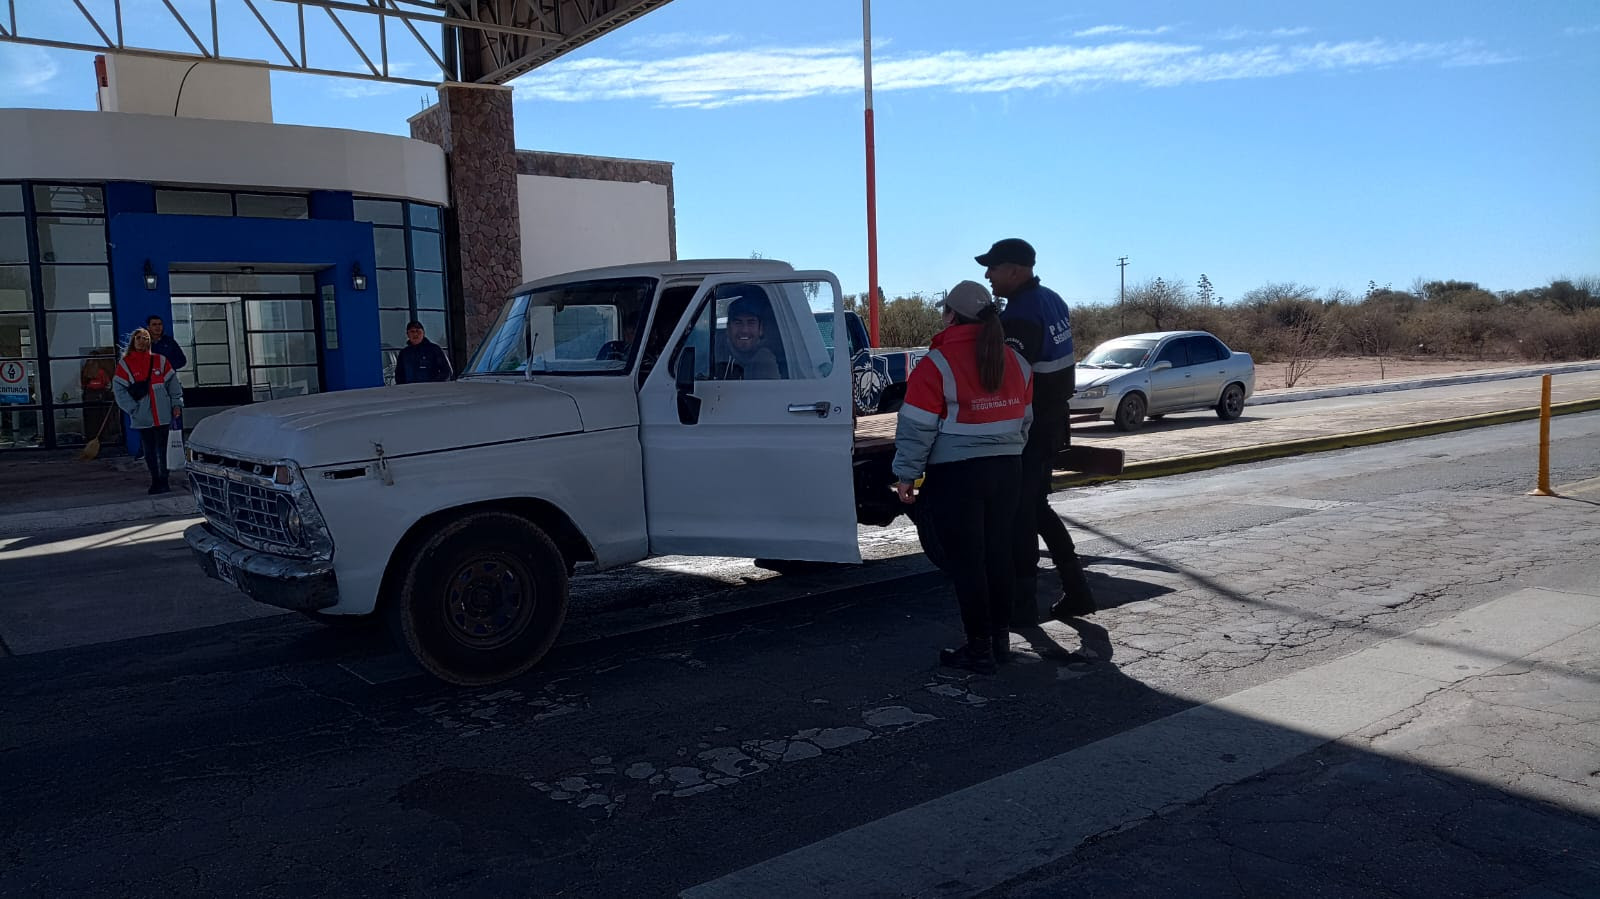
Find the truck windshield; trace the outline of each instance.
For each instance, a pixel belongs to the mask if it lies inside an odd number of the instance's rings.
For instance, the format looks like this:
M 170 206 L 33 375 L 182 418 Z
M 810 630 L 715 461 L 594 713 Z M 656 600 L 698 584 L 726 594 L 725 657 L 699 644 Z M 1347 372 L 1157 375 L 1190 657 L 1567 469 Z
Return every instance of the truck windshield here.
M 520 373 L 571 375 L 621 374 L 630 370 L 638 351 L 638 338 L 656 288 L 655 278 L 627 278 L 590 281 L 548 286 L 513 297 L 505 306 L 461 375 L 465 376 Z

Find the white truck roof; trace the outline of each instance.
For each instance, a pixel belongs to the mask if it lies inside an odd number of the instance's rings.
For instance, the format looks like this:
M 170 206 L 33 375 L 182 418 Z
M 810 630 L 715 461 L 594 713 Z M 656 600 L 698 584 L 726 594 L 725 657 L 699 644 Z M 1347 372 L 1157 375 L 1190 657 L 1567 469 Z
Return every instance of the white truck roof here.
M 708 275 L 745 272 L 775 274 L 794 270 L 792 265 L 782 260 L 742 258 L 723 258 L 719 259 L 692 259 L 634 263 L 581 270 L 548 276 L 521 284 L 512 293 L 517 294 L 541 287 L 577 281 L 635 277 L 669 277 L 691 275 Z

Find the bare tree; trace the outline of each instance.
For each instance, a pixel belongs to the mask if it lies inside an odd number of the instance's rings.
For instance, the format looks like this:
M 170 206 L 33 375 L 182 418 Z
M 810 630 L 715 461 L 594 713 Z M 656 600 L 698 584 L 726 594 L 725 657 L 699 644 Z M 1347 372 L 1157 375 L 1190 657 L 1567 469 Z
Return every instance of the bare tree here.
M 1183 313 L 1189 304 L 1189 298 L 1186 288 L 1180 284 L 1166 282 L 1162 277 L 1136 287 L 1128 296 L 1127 308 L 1137 314 L 1144 314 L 1151 322 L 1153 331 L 1168 330 Z
M 1328 355 L 1331 343 L 1331 334 L 1325 307 L 1316 296 L 1315 289 L 1290 282 L 1269 284 L 1246 293 L 1242 301 L 1257 314 L 1264 328 L 1276 331 L 1276 355 L 1285 363 L 1285 386 L 1292 387 Z

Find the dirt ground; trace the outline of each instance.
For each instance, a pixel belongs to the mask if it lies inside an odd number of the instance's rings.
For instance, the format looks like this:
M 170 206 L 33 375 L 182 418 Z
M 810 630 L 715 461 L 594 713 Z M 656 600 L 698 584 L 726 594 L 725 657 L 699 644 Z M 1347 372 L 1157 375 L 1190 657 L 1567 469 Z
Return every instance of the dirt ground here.
M 1310 371 L 1303 373 L 1294 386 L 1298 388 L 1403 379 L 1470 371 L 1525 367 L 1536 364 L 1522 359 L 1446 359 L 1430 356 L 1426 357 L 1387 357 L 1380 362 L 1376 357 L 1332 357 L 1317 361 Z M 1280 362 L 1258 362 L 1256 366 L 1256 391 L 1285 388 L 1287 364 Z

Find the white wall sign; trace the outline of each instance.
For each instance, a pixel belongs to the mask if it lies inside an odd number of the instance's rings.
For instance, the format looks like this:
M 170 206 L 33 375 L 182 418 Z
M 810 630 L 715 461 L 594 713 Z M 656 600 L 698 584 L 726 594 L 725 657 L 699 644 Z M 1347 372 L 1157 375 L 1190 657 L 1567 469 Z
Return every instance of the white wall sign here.
M 0 363 L 0 404 L 28 404 L 31 399 L 31 391 L 25 366 L 20 362 L 8 360 Z

